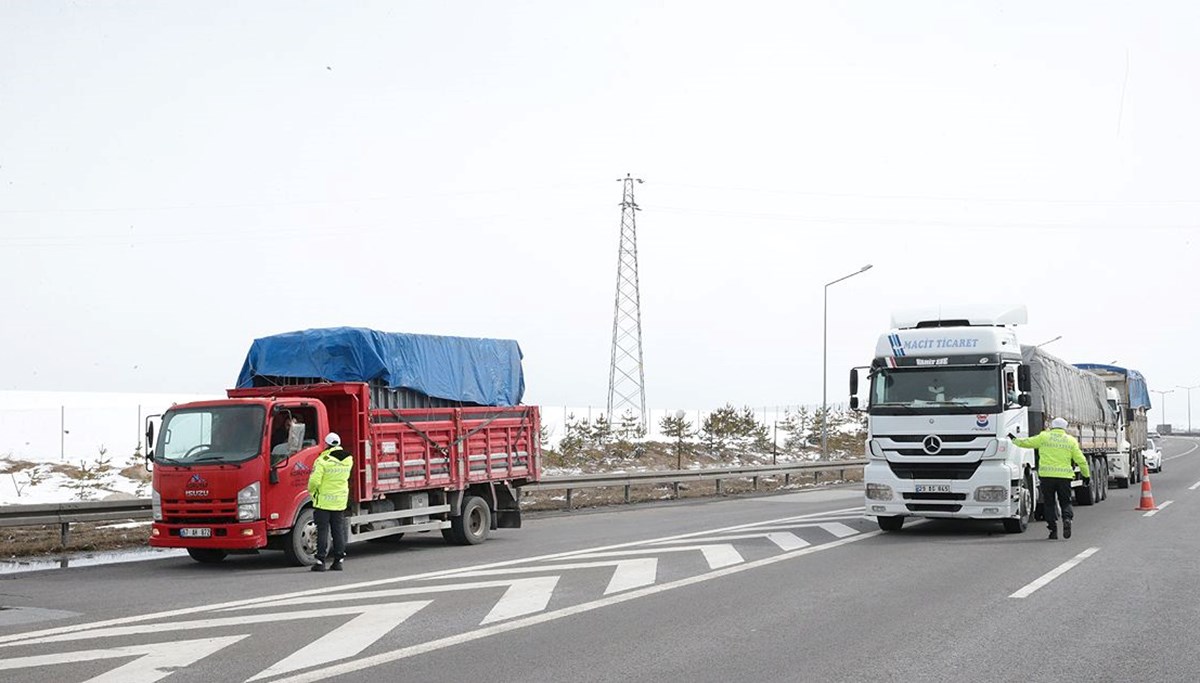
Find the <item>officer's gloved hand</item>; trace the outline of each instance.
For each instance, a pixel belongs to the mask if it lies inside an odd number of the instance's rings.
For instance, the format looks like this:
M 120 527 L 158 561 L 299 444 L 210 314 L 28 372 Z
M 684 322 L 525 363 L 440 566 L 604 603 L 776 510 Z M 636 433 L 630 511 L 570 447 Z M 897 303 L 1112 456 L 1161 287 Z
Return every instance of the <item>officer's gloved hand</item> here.
M 1012 434 L 1013 433 L 1008 433 L 1007 436 L 1010 440 L 1015 440 L 1017 437 Z
M 1091 483 L 1091 478 L 1089 477 L 1084 477 L 1083 480 L 1084 485 L 1090 487 Z

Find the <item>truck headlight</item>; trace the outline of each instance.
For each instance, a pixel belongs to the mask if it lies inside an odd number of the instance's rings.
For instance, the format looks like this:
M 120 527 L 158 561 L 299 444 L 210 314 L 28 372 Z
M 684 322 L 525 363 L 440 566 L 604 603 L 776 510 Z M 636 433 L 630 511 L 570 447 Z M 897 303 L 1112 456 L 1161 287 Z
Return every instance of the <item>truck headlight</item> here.
M 238 521 L 250 521 L 257 520 L 260 515 L 260 486 L 259 482 L 255 482 L 240 490 L 237 495 L 238 505 Z
M 887 501 L 893 499 L 893 492 L 890 486 L 872 483 L 866 484 L 866 497 L 871 500 L 876 500 Z
M 976 489 L 974 495 L 974 499 L 978 502 L 1002 502 L 1008 500 L 1009 490 L 1007 487 L 997 486 L 983 486 Z
M 154 521 L 163 521 L 161 498 L 160 493 L 156 490 L 152 490 L 152 517 Z

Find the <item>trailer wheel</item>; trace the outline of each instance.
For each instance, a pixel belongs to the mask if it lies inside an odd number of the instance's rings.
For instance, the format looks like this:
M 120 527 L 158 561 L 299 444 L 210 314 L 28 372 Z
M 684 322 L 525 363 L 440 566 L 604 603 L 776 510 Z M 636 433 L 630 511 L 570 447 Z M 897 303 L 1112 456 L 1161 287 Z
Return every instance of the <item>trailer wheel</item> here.
M 204 564 L 214 564 L 223 561 L 227 556 L 227 552 L 221 549 L 203 548 L 188 548 L 187 551 L 190 557 L 195 561 Z
M 876 519 L 881 530 L 886 531 L 893 532 L 901 530 L 904 522 L 904 516 L 880 516 Z
M 1107 500 L 1108 496 L 1108 483 L 1110 470 L 1106 457 L 1101 460 L 1102 477 L 1099 479 L 1098 486 L 1100 493 L 1100 501 Z
M 462 514 L 451 518 L 450 541 L 460 545 L 473 545 L 481 543 L 488 537 L 491 525 L 491 511 L 486 501 L 482 498 L 475 496 L 469 496 L 463 501 Z M 445 537 L 447 530 L 442 530 Z
M 317 532 L 312 508 L 305 508 L 298 516 L 292 530 L 286 537 L 283 548 L 288 563 L 294 566 L 307 566 L 316 564 L 317 538 Z
M 1006 532 L 1012 534 L 1022 533 L 1027 530 L 1032 513 L 1033 497 L 1032 485 L 1027 475 L 1022 481 L 1020 487 L 1020 497 L 1018 517 L 1016 518 L 1003 520 L 1003 525 Z
M 1075 489 L 1075 505 L 1080 506 L 1089 506 L 1094 503 L 1093 492 L 1094 482 L 1092 486 L 1081 486 Z

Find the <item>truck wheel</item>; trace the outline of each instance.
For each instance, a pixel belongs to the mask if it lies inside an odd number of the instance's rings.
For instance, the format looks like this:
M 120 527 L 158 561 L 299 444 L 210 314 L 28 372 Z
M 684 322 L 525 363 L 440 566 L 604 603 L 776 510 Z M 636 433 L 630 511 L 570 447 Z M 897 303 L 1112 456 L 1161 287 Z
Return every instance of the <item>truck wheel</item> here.
M 1033 496 L 1032 486 L 1028 478 L 1022 480 L 1020 488 L 1020 499 L 1018 517 L 1013 519 L 1007 519 L 1003 520 L 1003 525 L 1006 532 L 1012 534 L 1023 533 L 1027 528 L 1030 520 Z
M 187 551 L 191 558 L 197 562 L 204 564 L 214 564 L 223 561 L 227 556 L 226 551 L 218 549 L 206 548 L 188 548 Z
M 491 514 L 489 506 L 484 499 L 476 496 L 470 496 L 464 499 L 461 516 L 451 517 L 451 530 L 452 542 L 461 545 L 473 545 L 481 543 L 487 538 L 490 531 L 491 521 Z
M 904 522 L 904 516 L 880 516 L 876 519 L 881 530 L 891 532 L 900 531 Z
M 283 548 L 288 563 L 294 566 L 307 566 L 316 564 L 317 532 L 312 508 L 305 508 L 299 515 L 291 531 L 285 540 Z
M 1108 484 L 1110 469 L 1106 459 L 1101 459 L 1102 471 L 1102 477 L 1099 479 L 1098 486 L 1100 493 L 1100 500 L 1107 500 L 1109 487 Z

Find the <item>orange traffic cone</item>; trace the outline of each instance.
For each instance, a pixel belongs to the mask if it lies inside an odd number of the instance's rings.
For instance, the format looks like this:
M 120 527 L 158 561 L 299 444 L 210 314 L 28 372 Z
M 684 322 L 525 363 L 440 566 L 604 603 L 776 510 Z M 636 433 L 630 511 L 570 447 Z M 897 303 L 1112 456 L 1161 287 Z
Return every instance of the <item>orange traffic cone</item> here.
M 1143 478 L 1140 504 L 1134 510 L 1143 511 L 1151 511 L 1157 509 L 1152 496 L 1151 485 L 1148 471 L 1144 466 L 1143 471 Z

